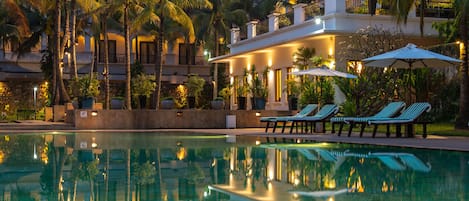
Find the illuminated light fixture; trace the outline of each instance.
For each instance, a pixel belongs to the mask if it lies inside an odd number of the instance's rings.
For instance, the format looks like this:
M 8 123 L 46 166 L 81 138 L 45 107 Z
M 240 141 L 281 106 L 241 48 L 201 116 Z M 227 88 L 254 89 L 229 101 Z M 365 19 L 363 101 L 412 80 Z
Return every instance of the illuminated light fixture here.
M 92 148 L 96 148 L 98 146 L 97 143 L 93 142 L 91 145 Z
M 98 115 L 98 111 L 92 111 L 91 114 L 91 116 L 97 116 Z
M 297 139 L 296 142 L 297 143 L 301 143 L 301 139 Z
M 315 19 L 315 24 L 319 25 L 319 23 L 320 25 L 322 21 L 321 18 L 317 17 Z
M 183 116 L 183 112 L 181 111 L 177 111 L 176 114 L 177 117 L 182 117 Z
M 256 117 L 260 117 L 261 116 L 261 112 L 256 112 L 255 115 Z
M 261 143 L 261 141 L 260 140 L 256 140 L 255 143 L 256 145 L 260 145 Z

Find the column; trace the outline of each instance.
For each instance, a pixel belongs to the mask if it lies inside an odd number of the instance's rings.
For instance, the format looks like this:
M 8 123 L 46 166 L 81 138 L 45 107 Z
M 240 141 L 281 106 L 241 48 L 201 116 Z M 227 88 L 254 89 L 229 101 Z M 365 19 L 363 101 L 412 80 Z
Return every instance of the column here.
M 306 4 L 301 3 L 293 6 L 294 16 L 294 24 L 300 24 L 304 22 L 305 20 L 305 11 L 304 6 L 305 8 Z
M 269 25 L 268 23 L 269 32 L 271 32 L 275 31 L 279 29 L 279 23 L 278 16 L 281 14 L 277 13 L 273 13 L 269 15 L 268 18 L 269 22 L 268 20 Z

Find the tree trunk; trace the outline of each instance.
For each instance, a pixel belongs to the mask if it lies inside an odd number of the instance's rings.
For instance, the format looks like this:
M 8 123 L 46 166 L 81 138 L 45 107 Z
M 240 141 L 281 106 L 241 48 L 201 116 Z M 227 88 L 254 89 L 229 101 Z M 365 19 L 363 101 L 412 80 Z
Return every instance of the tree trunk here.
M 131 110 L 131 74 L 130 53 L 130 38 L 129 17 L 129 0 L 126 0 L 124 11 L 124 23 L 125 51 L 125 59 L 126 79 L 126 102 L 125 100 L 127 110 Z
M 420 3 L 421 7 L 420 5 L 420 32 L 421 37 L 425 36 L 424 35 L 424 16 L 426 4 L 426 1 L 425 0 L 421 0 Z
M 218 95 L 218 63 L 214 63 L 214 68 L 213 77 L 214 81 L 213 86 L 213 99 L 217 97 Z M 219 39 L 218 32 L 215 26 L 215 48 L 214 57 L 217 57 L 219 53 Z
M 76 62 L 76 57 L 77 59 L 76 52 L 76 16 L 77 12 L 76 7 L 76 0 L 71 0 L 71 6 L 70 4 L 71 14 L 70 19 L 71 17 L 71 34 L 70 38 L 71 44 L 71 61 L 70 59 L 71 64 L 70 75 L 71 73 L 71 78 L 75 78 L 74 79 L 78 77 Z
M 468 50 L 468 46 L 467 42 L 468 38 L 468 30 L 467 21 L 469 17 L 467 13 L 463 13 L 463 18 L 460 23 L 460 35 L 462 42 L 463 48 L 460 48 L 460 52 L 462 63 L 460 69 L 460 74 L 461 78 L 460 85 L 460 94 L 459 113 L 455 123 L 455 128 L 461 129 L 465 128 L 466 129 L 468 128 L 469 116 L 469 85 L 468 87 L 469 82 L 468 69 L 469 69 L 468 64 L 468 58 L 467 54 Z
M 104 14 L 102 16 L 102 26 L 104 42 L 103 46 L 104 52 L 103 58 L 104 60 L 104 66 L 103 73 L 105 88 L 105 101 L 104 103 L 105 109 L 110 109 L 110 95 L 109 76 L 109 52 L 108 45 L 109 39 L 108 41 L 107 26 L 106 20 L 108 15 Z
M 60 60 L 59 56 L 60 46 L 60 35 L 61 11 L 60 0 L 56 0 L 55 3 L 55 17 L 54 38 L 54 42 L 55 50 L 51 50 L 53 51 L 53 69 L 52 88 L 53 105 L 58 105 L 59 103 L 59 97 L 57 81 L 58 74 L 60 67 Z
M 162 49 L 163 51 L 164 34 L 164 21 L 162 17 L 160 19 L 160 29 L 158 41 L 158 47 L 157 52 L 158 50 L 159 57 L 158 61 L 155 63 L 155 67 L 158 67 L 155 69 L 155 73 L 158 69 L 157 84 L 157 92 L 156 103 L 156 107 L 157 111 L 159 109 L 159 105 L 161 94 L 161 88 L 163 72 L 163 54 Z
M 58 81 L 60 89 L 60 104 L 63 104 L 70 101 L 67 90 L 63 81 L 64 77 L 63 70 L 64 72 L 65 67 L 63 63 L 64 59 L 65 51 L 69 46 L 70 34 L 70 8 L 66 1 L 64 6 L 65 14 L 64 31 L 64 35 L 60 44 L 60 55 L 61 67 L 59 71 L 58 77 Z

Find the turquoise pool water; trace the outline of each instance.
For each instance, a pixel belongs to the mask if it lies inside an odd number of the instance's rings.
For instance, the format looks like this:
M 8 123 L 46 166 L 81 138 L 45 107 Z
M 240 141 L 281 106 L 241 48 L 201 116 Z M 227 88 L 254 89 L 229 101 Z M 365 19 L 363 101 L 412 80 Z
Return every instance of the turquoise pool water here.
M 280 200 L 320 200 L 335 201 L 350 200 L 391 201 L 395 200 L 416 201 L 469 201 L 469 153 L 438 150 L 418 149 L 410 149 L 391 147 L 282 140 L 276 142 L 262 138 L 244 136 L 240 137 L 183 133 L 92 133 L 47 133 L 0 135 L 0 201 L 21 200 L 92 200 L 96 201 L 129 200 Z

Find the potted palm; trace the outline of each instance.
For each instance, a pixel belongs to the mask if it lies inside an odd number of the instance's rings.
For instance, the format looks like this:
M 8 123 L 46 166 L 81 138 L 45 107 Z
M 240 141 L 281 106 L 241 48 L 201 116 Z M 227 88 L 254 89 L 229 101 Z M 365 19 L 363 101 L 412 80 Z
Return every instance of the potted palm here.
M 283 90 L 287 93 L 289 110 L 297 110 L 298 108 L 298 97 L 300 93 L 300 89 L 301 87 L 299 83 L 296 79 L 292 78 L 290 78 L 286 80 L 286 88 Z
M 132 78 L 131 82 L 132 96 L 136 102 L 137 102 L 140 109 L 145 108 L 146 108 L 147 99 L 149 98 L 151 94 L 155 91 L 156 85 L 155 77 L 152 75 L 147 75 L 143 73 L 141 73 L 136 76 Z
M 224 98 L 222 97 L 217 97 L 210 102 L 212 110 L 213 109 L 214 109 L 218 110 L 223 109 L 225 104 L 224 102 Z
M 236 92 L 237 90 L 237 98 L 238 110 L 245 110 L 246 108 L 246 103 L 247 95 L 249 92 L 249 86 L 246 84 L 241 84 L 241 85 L 237 87 Z
M 223 100 L 224 104 L 223 103 L 224 107 L 224 109 L 226 105 L 230 103 L 230 98 L 232 94 L 232 87 L 233 86 L 229 85 L 225 87 L 217 94 L 220 96 L 216 98 L 221 98 Z M 228 107 L 229 109 L 229 106 Z
M 100 92 L 99 89 L 99 85 L 100 85 L 99 81 L 96 77 L 96 75 L 94 75 L 90 74 L 90 75 L 81 76 L 74 79 L 70 82 L 69 89 L 74 98 L 77 99 L 78 103 L 78 107 L 82 109 L 92 109 L 95 102 L 96 97 L 98 97 Z
M 161 109 L 173 109 L 175 106 L 175 102 L 173 97 L 170 96 L 162 98 L 161 103 Z
M 259 77 L 256 71 L 254 65 L 251 69 L 251 73 L 252 79 L 250 87 L 250 91 L 252 96 L 252 109 L 258 109 L 256 110 L 262 109 L 260 110 L 265 109 L 266 100 L 268 93 L 268 91 L 265 85 Z M 266 75 L 268 68 L 266 68 L 264 75 Z
M 205 83 L 205 79 L 204 79 L 199 76 L 195 74 L 191 74 L 193 75 L 189 75 L 187 82 L 186 81 L 185 85 L 187 89 L 188 96 L 187 99 L 189 108 L 195 108 L 195 107 L 197 104 L 198 100 L 201 95 Z

